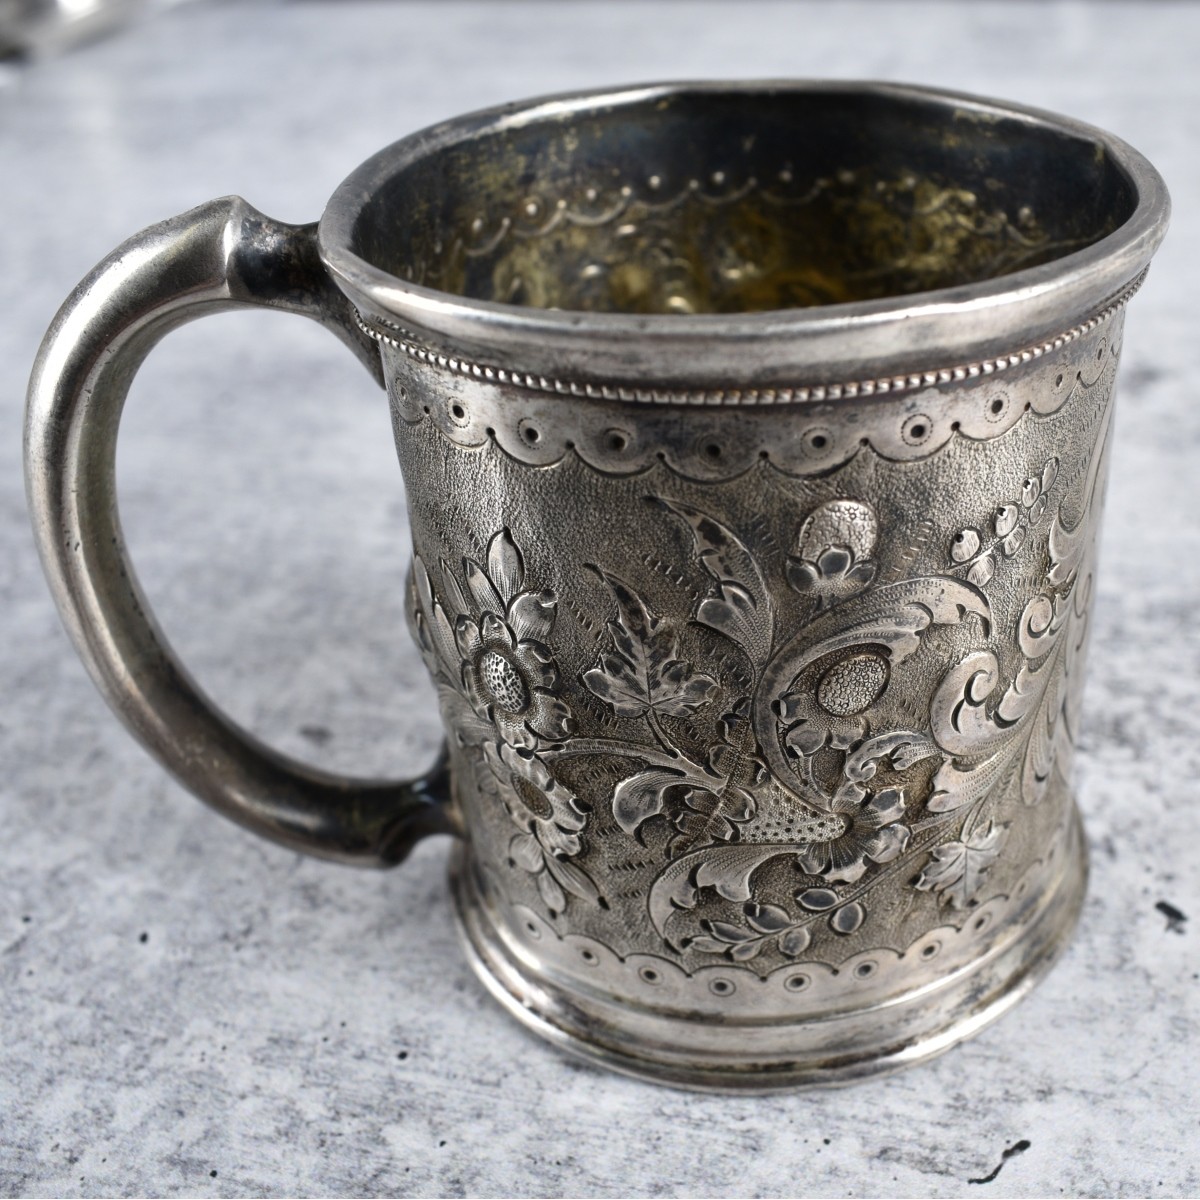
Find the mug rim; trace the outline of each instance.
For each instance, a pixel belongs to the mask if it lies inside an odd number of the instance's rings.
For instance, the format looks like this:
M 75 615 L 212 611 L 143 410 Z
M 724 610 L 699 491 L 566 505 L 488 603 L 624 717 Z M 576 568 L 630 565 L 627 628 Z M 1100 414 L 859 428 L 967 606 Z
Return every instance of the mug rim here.
M 559 93 L 481 109 L 410 133 L 364 160 L 335 190 L 318 225 L 318 241 L 325 265 L 357 309 L 367 331 L 382 340 L 427 347 L 435 359 L 444 351 L 475 359 L 474 371 L 496 369 L 624 384 L 766 387 L 780 384 L 827 383 L 893 375 L 957 373 L 970 365 L 1042 352 L 1083 318 L 1117 299 L 1143 273 L 1166 231 L 1171 205 L 1164 180 L 1148 160 L 1125 141 L 1095 126 L 1045 110 L 951 90 L 891 82 L 823 80 L 675 81 Z M 472 298 L 410 282 L 374 265 L 353 250 L 355 222 L 381 185 L 400 170 L 452 144 L 512 128 L 599 109 L 612 110 L 690 93 L 772 94 L 782 92 L 870 95 L 902 102 L 924 101 L 1074 137 L 1101 146 L 1134 191 L 1134 210 L 1115 230 L 1080 250 L 1008 274 L 936 290 L 817 306 L 724 314 L 650 314 L 547 309 Z

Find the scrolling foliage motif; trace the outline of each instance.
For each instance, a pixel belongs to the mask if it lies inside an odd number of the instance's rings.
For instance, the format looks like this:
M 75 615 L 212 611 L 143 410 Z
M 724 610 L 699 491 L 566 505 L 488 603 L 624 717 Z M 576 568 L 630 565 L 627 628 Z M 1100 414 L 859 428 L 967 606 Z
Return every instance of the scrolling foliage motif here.
M 1005 782 L 1019 773 L 1020 795 L 1028 806 L 1041 801 L 1076 724 L 1077 680 L 1084 649 L 1106 430 L 1088 468 L 1079 520 L 1068 524 L 1055 490 L 1059 464 L 1052 458 L 979 528 L 965 528 L 952 537 L 941 573 L 881 583 L 876 567 L 877 519 L 869 503 L 845 496 L 820 503 L 800 523 L 778 582 L 721 518 L 670 496 L 649 499 L 690 534 L 693 558 L 707 583 L 691 607 L 691 621 L 721 636 L 735 651 L 742 668 L 721 682 L 682 657 L 677 627 L 652 609 L 632 582 L 595 563 L 590 568 L 611 598 L 610 618 L 581 683 L 621 720 L 626 737 L 577 736 L 551 643 L 558 603 L 551 593 L 528 586 L 522 554 L 507 529 L 494 533 L 484 564 L 464 558 L 461 576 L 441 561 L 439 590 L 421 560 L 414 560 L 412 610 L 417 639 L 439 683 L 460 741 L 481 747 L 491 785 L 516 825 L 508 850 L 512 865 L 530 874 L 552 916 L 574 903 L 605 904 L 593 878 L 578 865 L 590 814 L 555 772 L 556 762 L 584 755 L 637 764 L 614 785 L 608 802 L 622 836 L 641 842 L 654 821 L 664 860 L 645 897 L 650 921 L 667 948 L 745 963 L 767 950 L 792 958 L 805 951 L 820 923 L 835 935 L 853 935 L 869 917 L 869 892 L 883 879 L 910 872 L 898 881 L 957 910 L 972 906 L 1004 848 L 1011 826 L 999 810 Z M 910 662 L 935 628 L 956 626 L 992 645 L 996 630 L 987 584 L 1047 521 L 1048 561 L 1041 589 L 1025 606 L 1014 634 L 1019 660 L 1007 681 L 995 649 L 975 648 L 934 676 L 926 719 L 909 728 L 881 718 L 881 702 L 897 678 L 924 679 Z M 769 894 L 757 873 L 786 855 L 803 881 L 787 895 Z M 679 730 L 709 728 L 704 753 L 688 751 Z
M 656 930 L 673 947 L 747 961 L 771 945 L 787 956 L 799 955 L 811 940 L 810 924 L 821 919 L 836 934 L 853 934 L 867 917 L 864 896 L 873 871 L 902 857 L 911 839 L 907 775 L 915 765 L 941 755 L 930 735 L 916 729 L 873 730 L 869 714 L 889 687 L 894 670 L 916 652 L 929 629 L 978 617 L 987 627 L 992 615 L 986 595 L 972 583 L 942 576 L 874 587 L 877 521 L 869 505 L 843 497 L 819 505 L 801 524 L 784 570 L 801 632 L 779 640 L 777 601 L 760 563 L 733 531 L 713 515 L 673 499 L 657 497 L 653 501 L 691 531 L 694 557 L 710 581 L 691 618 L 734 643 L 747 669 L 744 694 L 730 697 L 719 723 L 720 735 L 704 762 L 694 761 L 647 712 L 647 726 L 657 742 L 656 761 L 624 779 L 613 792 L 613 817 L 633 837 L 649 819 L 665 815 L 677 831 L 667 847 L 668 861 L 649 890 L 648 910 Z M 786 854 L 810 881 L 794 894 L 795 910 L 764 901 L 752 885 L 759 867 Z M 794 841 L 754 840 L 755 817 L 769 809 L 786 808 Z M 627 611 L 644 606 L 629 584 L 605 575 L 621 615 L 610 627 L 615 646 L 628 623 Z M 707 889 L 736 907 L 736 919 L 676 920 L 694 909 Z M 608 659 L 583 681 L 610 705 Z M 681 687 L 696 680 L 681 663 L 675 673 Z M 691 688 L 690 701 L 707 704 L 710 694 Z M 593 744 L 582 752 L 603 753 L 608 748 Z

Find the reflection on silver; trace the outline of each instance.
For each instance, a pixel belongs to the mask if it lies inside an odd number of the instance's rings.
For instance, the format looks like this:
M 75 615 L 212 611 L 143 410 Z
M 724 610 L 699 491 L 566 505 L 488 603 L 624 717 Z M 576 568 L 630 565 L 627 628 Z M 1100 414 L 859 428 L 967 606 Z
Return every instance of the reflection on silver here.
M 128 23 L 151 8 L 167 6 L 173 0 L 0 0 L 0 56 L 17 55 L 36 57 L 63 52 L 77 45 L 103 36 Z

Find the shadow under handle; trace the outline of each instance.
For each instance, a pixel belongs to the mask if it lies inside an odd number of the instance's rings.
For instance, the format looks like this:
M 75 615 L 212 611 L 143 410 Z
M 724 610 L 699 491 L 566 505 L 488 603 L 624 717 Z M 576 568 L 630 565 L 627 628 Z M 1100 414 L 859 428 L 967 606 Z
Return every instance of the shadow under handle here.
M 427 775 L 403 782 L 352 779 L 311 768 L 270 749 L 217 709 L 189 676 L 156 624 L 126 555 L 116 504 L 115 453 L 120 414 L 133 376 L 150 350 L 167 332 L 197 317 L 237 308 L 270 307 L 314 318 L 345 342 L 382 385 L 379 348 L 357 329 L 350 304 L 330 280 L 318 256 L 315 225 L 294 226 L 271 221 L 237 197 L 216 200 L 141 232 L 109 256 L 80 284 L 59 312 L 41 346 L 30 381 L 25 428 L 26 484 L 37 544 L 61 616 L 84 663 L 111 708 L 146 749 L 187 788 L 220 812 L 253 831 L 292 849 L 351 863 L 385 866 L 400 862 L 419 838 L 435 832 L 457 832 L 447 805 L 449 786 L 445 749 Z

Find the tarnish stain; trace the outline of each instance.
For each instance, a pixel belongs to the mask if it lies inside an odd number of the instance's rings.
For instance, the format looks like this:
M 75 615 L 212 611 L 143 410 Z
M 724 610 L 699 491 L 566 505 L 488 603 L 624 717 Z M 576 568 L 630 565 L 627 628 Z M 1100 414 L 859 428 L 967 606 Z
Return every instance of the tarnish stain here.
M 980 1185 L 990 1183 L 996 1179 L 1003 1167 L 1006 1161 L 1013 1157 L 1023 1153 L 1031 1147 L 1031 1142 L 1027 1139 L 1021 1139 L 1002 1152 L 1001 1159 L 995 1168 L 987 1175 L 982 1177 L 968 1179 L 968 1184 Z
M 1155 906 L 1156 910 L 1167 918 L 1166 931 L 1181 934 L 1185 933 L 1184 926 L 1187 919 L 1186 914 L 1173 905 L 1166 901 L 1158 901 Z

